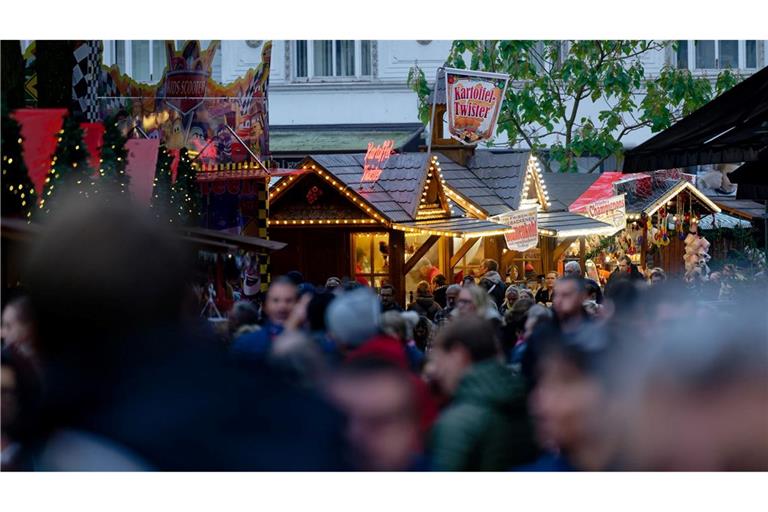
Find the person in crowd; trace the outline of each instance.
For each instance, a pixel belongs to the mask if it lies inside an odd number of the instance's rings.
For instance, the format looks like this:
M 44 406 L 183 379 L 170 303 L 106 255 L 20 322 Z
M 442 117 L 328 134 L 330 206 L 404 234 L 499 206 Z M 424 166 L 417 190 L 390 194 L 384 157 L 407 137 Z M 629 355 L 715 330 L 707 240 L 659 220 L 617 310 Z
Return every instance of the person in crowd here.
M 592 301 L 598 305 L 602 304 L 604 299 L 602 290 L 597 282 L 589 278 L 585 278 L 584 282 L 586 289 L 587 300 Z
M 391 311 L 383 313 L 381 320 L 381 332 L 398 340 L 403 346 L 407 355 L 410 368 L 413 372 L 420 373 L 425 363 L 425 354 L 417 345 L 413 338 L 412 333 L 413 329 L 409 324 L 408 316 L 417 316 L 413 312 L 403 313 Z M 418 322 L 418 316 L 414 322 L 414 327 Z
M 408 311 L 414 311 L 421 316 L 427 317 L 430 321 L 434 321 L 435 316 L 441 309 L 439 305 L 435 302 L 433 297 L 429 290 L 429 285 L 425 280 L 418 283 L 416 291 L 416 300 L 408 306 Z
M 628 279 L 634 281 L 639 281 L 643 280 L 643 276 L 639 271 L 636 265 L 632 263 L 631 258 L 627 255 L 622 255 L 618 260 L 616 269 L 611 273 L 606 283 L 606 293 L 609 293 L 609 288 L 613 286 L 616 282 L 624 279 Z
M 534 304 L 533 300 L 527 298 L 517 299 L 505 316 L 505 325 L 503 329 L 502 347 L 506 360 L 511 363 L 513 359 L 516 359 L 515 354 L 524 341 L 525 325 L 528 311 Z
M 586 287 L 583 279 L 575 277 L 566 276 L 557 280 L 555 284 L 552 308 L 558 325 L 561 331 L 565 334 L 573 334 L 580 330 L 589 319 L 583 306 L 586 299 Z
M 653 286 L 666 281 L 667 277 L 666 274 L 662 268 L 656 267 L 650 271 L 650 284 Z
M 286 272 L 285 277 L 293 283 L 297 288 L 301 286 L 305 281 L 302 273 L 296 270 Z
M 260 312 L 254 303 L 250 301 L 237 301 L 227 314 L 229 335 L 231 341 L 248 332 L 254 332 L 260 330 L 259 324 Z
M 282 333 L 285 325 L 298 301 L 298 288 L 294 281 L 286 277 L 278 277 L 271 283 L 264 302 L 264 313 L 266 320 L 261 330 L 245 334 L 237 338 L 233 342 L 231 349 L 233 356 L 237 359 L 244 362 L 263 361 L 270 349 L 274 338 Z
M 395 300 L 394 296 L 395 292 L 394 287 L 390 284 L 383 284 L 380 290 L 379 295 L 381 306 L 382 313 L 390 311 L 400 312 L 403 310 L 400 306 Z
M 530 289 L 526 288 L 522 288 L 518 290 L 519 296 L 519 298 L 528 298 L 535 302 L 535 293 Z
M 15 345 L 6 345 L 0 353 L 0 361 L 2 365 L 0 372 L 0 393 L 1 397 L 0 414 L 1 429 L 0 434 L 0 448 L 2 456 L 0 464 L 0 471 L 19 471 L 31 469 L 26 458 L 28 450 L 29 432 L 33 430 L 43 389 L 40 371 L 37 361 L 27 355 Z
M 420 316 L 416 324 L 413 328 L 413 340 L 421 352 L 425 353 L 430 350 L 434 331 L 434 325 L 426 316 Z
M 486 289 L 491 296 L 498 309 L 500 309 L 505 299 L 506 284 L 498 271 L 498 263 L 492 259 L 486 259 L 482 261 L 480 285 Z
M 543 325 L 553 321 L 553 315 L 552 310 L 539 304 L 534 304 L 527 312 L 523 336 L 524 342 L 530 339 L 536 329 Z
M 457 298 L 455 310 L 459 317 L 466 317 L 475 316 L 492 321 L 496 325 L 500 327 L 503 322 L 503 320 L 491 298 L 485 289 L 476 285 L 462 288 Z
M 435 315 L 435 323 L 439 326 L 443 324 L 448 319 L 449 319 L 456 306 L 456 301 L 461 290 L 461 286 L 457 284 L 451 284 L 446 290 L 446 307 Z
M 448 287 L 446 277 L 442 274 L 437 274 L 432 283 L 433 289 L 432 294 L 436 303 L 442 308 L 446 308 L 446 291 Z
M 505 298 L 500 308 L 500 314 L 505 315 L 511 309 L 513 304 L 520 298 L 520 291 L 517 287 L 509 285 L 505 291 Z
M 598 471 L 618 468 L 622 446 L 616 425 L 620 424 L 620 412 L 608 392 L 611 388 L 609 375 L 606 369 L 611 359 L 611 346 L 605 334 L 596 329 L 584 329 L 574 337 L 566 338 L 553 331 L 545 338 L 539 348 L 536 385 L 530 396 L 530 409 L 536 429 L 537 440 L 545 452 L 535 463 L 518 468 L 525 471 Z
M 420 263 L 419 268 L 419 275 L 422 280 L 428 283 L 432 283 L 436 276 L 440 274 L 439 268 L 433 265 L 430 259 L 426 258 L 423 258 Z
M 267 356 L 267 360 L 271 367 L 279 371 L 275 373 L 280 379 L 292 385 L 307 389 L 314 389 L 327 378 L 329 371 L 329 358 L 323 353 L 323 349 L 305 330 L 287 329 L 276 337 Z
M 311 299 L 307 305 L 306 315 L 308 334 L 325 356 L 329 365 L 334 366 L 341 361 L 341 354 L 338 348 L 332 339 L 328 336 L 325 316 L 328 308 L 332 301 L 337 297 L 335 293 L 327 291 L 315 294 Z
M 22 295 L 9 301 L 5 306 L 2 312 L 2 317 L 0 329 L 0 337 L 2 338 L 3 348 L 12 347 L 22 353 L 30 356 L 34 353 L 35 337 L 35 323 L 32 317 L 30 300 L 28 296 Z
M 474 276 L 474 275 L 468 275 L 464 277 L 463 277 L 461 282 L 461 286 L 464 287 L 474 286 L 478 283 L 477 282 Z
M 360 470 L 388 471 L 429 470 L 429 464 L 425 458 L 423 432 L 420 425 L 419 397 L 413 381 L 408 372 L 391 362 L 381 358 L 369 356 L 351 360 L 340 367 L 331 378 L 327 388 L 329 396 L 347 416 L 346 434 L 351 450 L 349 454 L 350 465 Z M 398 315 L 393 311 L 384 315 Z
M 212 471 L 343 470 L 348 467 L 342 456 L 346 443 L 342 434 L 343 417 L 316 394 L 285 385 L 268 370 L 252 372 L 236 364 L 203 332 L 191 332 L 185 307 L 192 276 L 189 251 L 179 237 L 125 202 L 68 201 L 63 195 L 55 214 L 49 217 L 27 256 L 24 277 L 34 317 L 46 320 L 36 323 L 38 353 L 46 385 L 34 423 L 26 432 L 30 453 L 26 460 L 34 470 L 127 470 Z
M 553 271 L 546 274 L 545 282 L 545 286 L 541 288 L 536 292 L 535 299 L 536 303 L 548 305 L 553 302 L 553 295 L 554 291 L 555 283 L 558 278 L 558 273 Z
M 564 266 L 564 276 L 571 276 L 581 278 L 582 276 L 582 270 L 578 261 L 568 261 Z
M 352 291 L 346 292 L 332 301 L 326 310 L 325 319 L 329 337 L 335 341 L 339 349 L 345 354 L 358 348 L 366 342 L 379 334 L 382 313 L 379 300 L 370 288 L 360 288 Z
M 528 416 L 524 386 L 520 378 L 514 376 L 500 360 L 500 348 L 494 328 L 487 320 L 476 317 L 470 317 L 449 324 L 438 333 L 430 357 L 433 361 L 430 377 L 450 399 L 450 403 L 442 412 L 434 426 L 431 439 L 431 458 L 435 469 L 446 471 L 499 471 L 534 460 L 537 453 Z
M 342 282 L 340 278 L 333 276 L 327 279 L 325 285 L 326 290 L 330 292 L 334 293 L 338 290 L 341 290 Z

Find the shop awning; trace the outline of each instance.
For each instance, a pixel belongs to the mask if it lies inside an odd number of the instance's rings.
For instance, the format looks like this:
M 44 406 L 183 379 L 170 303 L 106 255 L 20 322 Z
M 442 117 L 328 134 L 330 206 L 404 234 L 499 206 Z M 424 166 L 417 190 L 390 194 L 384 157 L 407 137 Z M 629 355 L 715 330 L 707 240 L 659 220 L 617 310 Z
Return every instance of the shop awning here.
M 707 164 L 744 162 L 757 160 L 759 152 L 768 146 L 768 67 L 763 69 L 650 139 L 625 153 L 623 172 L 627 173 Z
M 539 211 L 537 219 L 538 223 L 538 227 L 540 234 L 550 236 L 556 236 L 561 238 L 568 237 L 592 235 L 600 235 L 609 236 L 615 234 L 617 228 L 607 223 L 584 216 L 576 213 L 564 211 L 552 212 L 543 212 Z
M 731 196 L 708 196 L 714 203 L 724 211 L 732 215 L 749 220 L 757 218 L 764 218 L 768 217 L 768 212 L 766 212 L 766 206 L 758 202 L 750 200 L 741 200 Z
M 417 232 L 434 235 L 443 236 L 471 238 L 500 235 L 506 233 L 512 232 L 514 229 L 506 225 L 486 220 L 471 218 L 454 218 L 436 220 L 404 222 L 393 225 L 393 228 L 408 232 Z

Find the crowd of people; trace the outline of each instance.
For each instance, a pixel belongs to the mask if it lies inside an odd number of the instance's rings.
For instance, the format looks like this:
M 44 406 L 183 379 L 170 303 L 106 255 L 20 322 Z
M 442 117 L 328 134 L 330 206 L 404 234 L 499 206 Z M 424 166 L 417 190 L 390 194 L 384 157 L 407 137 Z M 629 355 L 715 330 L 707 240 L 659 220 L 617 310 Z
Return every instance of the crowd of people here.
M 375 290 L 352 279 L 330 276 L 325 283 L 307 283 L 299 271 L 273 278 L 264 297 L 242 294 L 220 326 L 200 317 L 200 297 L 192 293 L 192 263 L 175 239 L 137 213 L 118 205 L 99 210 L 73 206 L 50 223 L 30 253 L 22 292 L 5 304 L 2 314 L 2 462 L 4 470 L 324 470 L 432 471 L 768 470 L 768 321 L 765 314 L 765 289 L 727 303 L 704 302 L 670 280 L 652 274 L 650 282 L 621 265 L 605 286 L 584 277 L 577 262 L 568 262 L 562 276 L 551 272 L 539 291 L 508 285 L 499 275 L 497 261 L 485 260 L 480 275 L 452 285 L 439 273 L 418 285 L 415 300 L 403 310 L 391 284 Z

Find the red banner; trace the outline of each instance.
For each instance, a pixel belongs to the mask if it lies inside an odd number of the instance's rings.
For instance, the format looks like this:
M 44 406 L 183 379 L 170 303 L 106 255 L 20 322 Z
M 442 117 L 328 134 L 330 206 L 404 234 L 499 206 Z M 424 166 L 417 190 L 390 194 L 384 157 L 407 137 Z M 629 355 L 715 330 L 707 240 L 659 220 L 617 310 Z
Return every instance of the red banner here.
M 67 109 L 20 109 L 13 112 L 12 116 L 21 126 L 21 132 L 23 139 L 24 161 L 38 197 L 42 195 L 45 179 L 50 169 L 52 158 L 55 152 L 58 141 L 58 133 L 62 126 L 64 117 L 67 113 Z
M 130 178 L 130 189 L 133 199 L 137 205 L 144 206 L 150 206 L 157 161 L 159 145 L 159 139 L 130 139 L 126 142 L 125 147 L 128 153 L 126 171 Z

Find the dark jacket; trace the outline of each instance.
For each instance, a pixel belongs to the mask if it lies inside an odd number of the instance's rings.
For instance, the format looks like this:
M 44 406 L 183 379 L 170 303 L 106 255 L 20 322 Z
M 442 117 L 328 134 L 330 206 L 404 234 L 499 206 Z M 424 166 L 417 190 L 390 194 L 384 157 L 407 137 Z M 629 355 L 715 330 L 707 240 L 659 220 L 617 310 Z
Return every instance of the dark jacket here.
M 487 271 L 482 277 L 482 279 L 489 281 L 490 285 L 488 291 L 495 303 L 498 309 L 500 310 L 505 298 L 506 285 L 498 272 L 494 271 Z
M 425 295 L 417 298 L 415 302 L 408 307 L 408 311 L 414 311 L 422 316 L 426 316 L 429 320 L 434 322 L 436 314 L 441 311 L 440 306 L 436 303 L 431 295 Z
M 382 313 L 390 311 L 402 312 L 403 310 L 401 306 L 396 302 L 393 301 L 387 305 L 382 304 Z
M 554 290 L 550 293 L 545 287 L 542 288 L 536 293 L 535 300 L 536 303 L 543 303 L 552 302 L 552 298 Z
M 499 471 L 534 461 L 538 454 L 527 412 L 525 391 L 523 381 L 496 359 L 474 364 L 462 379 L 451 403 L 438 419 L 432 431 L 432 459 L 436 470 L 450 471 Z
M 433 294 L 434 301 L 442 308 L 445 308 L 447 304 L 446 293 L 448 286 L 444 285 L 434 289 Z

